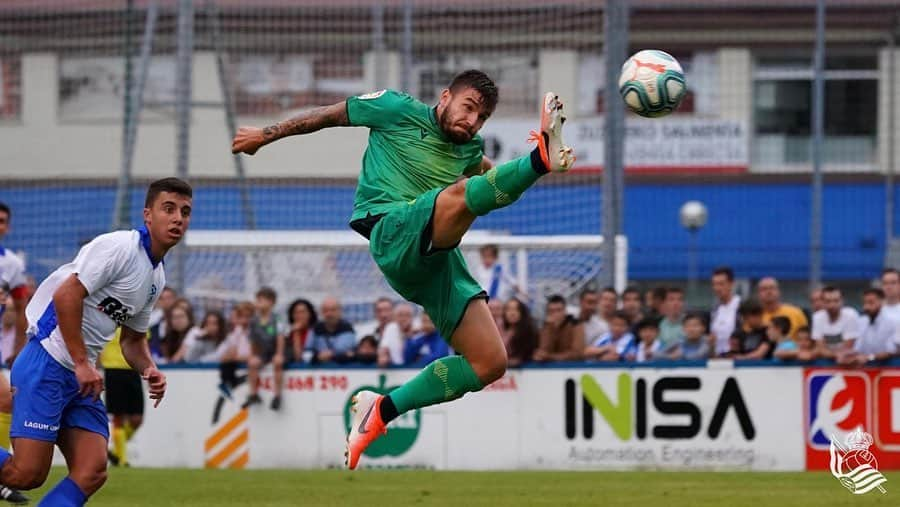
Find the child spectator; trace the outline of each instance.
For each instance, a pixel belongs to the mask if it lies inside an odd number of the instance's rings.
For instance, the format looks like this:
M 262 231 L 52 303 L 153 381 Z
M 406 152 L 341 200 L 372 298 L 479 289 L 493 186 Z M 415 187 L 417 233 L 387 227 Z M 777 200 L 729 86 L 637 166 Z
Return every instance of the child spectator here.
M 706 334 L 707 330 L 705 322 L 701 314 L 691 313 L 684 317 L 682 322 L 685 338 L 668 352 L 669 357 L 673 359 L 696 360 L 700 360 L 709 358 L 715 342 Z
M 773 357 L 780 360 L 796 360 L 798 355 L 798 350 L 797 343 L 789 336 L 791 324 L 789 318 L 782 316 L 776 316 L 771 319 L 767 328 L 767 335 L 769 339 L 775 346 Z
M 219 361 L 219 346 L 226 338 L 226 327 L 225 320 L 221 313 L 212 310 L 204 316 L 201 326 L 192 328 L 188 333 L 178 351 L 172 358 L 172 362 L 203 363 L 215 363 Z
M 248 378 L 250 392 L 243 408 L 262 403 L 259 393 L 259 374 L 262 368 L 271 362 L 274 369 L 274 395 L 271 401 L 270 408 L 275 411 L 280 410 L 282 398 L 284 355 L 285 342 L 282 321 L 272 312 L 277 301 L 277 293 L 269 287 L 263 287 L 256 292 L 256 314 L 250 323 L 250 328 L 251 355 L 248 361 Z
M 421 322 L 420 331 L 406 342 L 404 350 L 404 364 L 408 365 L 413 364 L 428 364 L 437 359 L 449 355 L 449 348 L 447 343 L 440 335 L 436 329 L 433 322 L 426 312 L 421 315 Z
M 756 300 L 749 300 L 742 303 L 738 310 L 744 324 L 744 332 L 736 334 L 740 339 L 740 353 L 734 357 L 737 359 L 767 359 L 771 358 L 772 352 L 772 344 L 769 340 L 767 334 L 767 327 L 764 323 L 762 306 Z
M 614 361 L 633 360 L 638 352 L 637 343 L 633 335 L 629 330 L 630 323 L 626 314 L 621 311 L 616 311 L 609 317 L 609 331 L 602 336 L 592 345 L 586 348 L 584 352 L 585 358 L 606 361 Z
M 647 322 L 640 322 L 636 327 L 637 332 L 636 351 L 627 355 L 626 360 L 638 362 L 644 362 L 666 357 L 663 353 L 663 345 L 659 338 L 659 329 L 657 321 L 649 318 Z
M 362 364 L 371 365 L 376 364 L 377 356 L 378 343 L 374 335 L 365 335 L 357 344 L 355 351 L 355 357 L 356 361 Z

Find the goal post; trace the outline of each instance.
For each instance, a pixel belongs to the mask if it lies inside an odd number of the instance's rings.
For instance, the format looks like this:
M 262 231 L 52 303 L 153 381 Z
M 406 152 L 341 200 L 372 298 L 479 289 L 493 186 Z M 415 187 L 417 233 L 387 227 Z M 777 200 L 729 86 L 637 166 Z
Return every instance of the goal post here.
M 400 299 L 386 282 L 368 253 L 368 241 L 353 231 L 345 230 L 190 230 L 186 237 L 185 293 L 189 298 L 227 303 L 253 299 L 254 291 L 263 286 L 273 287 L 279 294 L 278 307 L 287 306 L 294 298 L 303 297 L 317 304 L 324 297 L 332 295 L 341 299 L 346 319 L 353 321 L 365 320 L 371 317 L 371 305 L 380 295 Z M 514 280 L 517 295 L 538 310 L 547 296 L 558 293 L 569 299 L 590 283 L 595 283 L 603 268 L 604 238 L 599 235 L 515 235 L 479 230 L 467 232 L 460 246 L 469 265 L 479 261 L 478 248 L 487 245 L 496 245 L 500 259 Z M 628 240 L 621 235 L 616 238 L 615 287 L 619 293 L 625 288 L 627 277 Z

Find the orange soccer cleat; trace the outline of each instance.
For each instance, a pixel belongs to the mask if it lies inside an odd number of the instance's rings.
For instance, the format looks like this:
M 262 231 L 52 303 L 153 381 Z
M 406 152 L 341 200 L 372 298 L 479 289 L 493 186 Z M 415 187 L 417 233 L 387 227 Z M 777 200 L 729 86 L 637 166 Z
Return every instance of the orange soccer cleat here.
M 347 444 L 345 452 L 345 465 L 351 470 L 355 470 L 360 457 L 368 446 L 379 437 L 387 432 L 386 424 L 381 420 L 380 405 L 383 396 L 371 391 L 361 391 L 353 397 L 351 408 L 353 415 L 351 422 L 350 432 L 347 438 Z
M 541 110 L 541 132 L 532 131 L 528 141 L 537 143 L 539 152 L 542 160 L 547 169 L 552 172 L 563 172 L 569 170 L 576 160 L 572 148 L 565 145 L 563 141 L 561 132 L 565 117 L 562 113 L 563 105 L 554 92 L 547 92 L 543 99 Z

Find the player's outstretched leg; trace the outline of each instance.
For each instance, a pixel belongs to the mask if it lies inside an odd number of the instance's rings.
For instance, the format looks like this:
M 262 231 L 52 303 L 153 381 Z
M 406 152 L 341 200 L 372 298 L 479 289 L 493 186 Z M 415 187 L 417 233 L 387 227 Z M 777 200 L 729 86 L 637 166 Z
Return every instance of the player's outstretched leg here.
M 401 414 L 408 411 L 454 400 L 469 392 L 476 392 L 501 377 L 505 373 L 507 361 L 505 347 L 484 299 L 478 298 L 470 302 L 461 321 L 451 339 L 452 347 L 462 355 L 449 356 L 438 359 L 429 364 L 412 379 L 385 396 L 369 391 L 362 391 L 353 398 L 351 409 L 353 414 L 345 455 L 348 468 L 355 469 L 362 454 L 370 443 L 386 432 L 386 425 Z

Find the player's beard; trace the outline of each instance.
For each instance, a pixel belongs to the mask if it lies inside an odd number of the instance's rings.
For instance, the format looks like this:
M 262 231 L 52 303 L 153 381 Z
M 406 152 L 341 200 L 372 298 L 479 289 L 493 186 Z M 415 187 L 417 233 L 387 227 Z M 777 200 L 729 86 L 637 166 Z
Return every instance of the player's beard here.
M 448 138 L 455 144 L 460 145 L 468 143 L 474 137 L 466 131 L 466 134 L 462 134 L 454 130 L 449 116 L 449 106 L 443 111 L 439 113 L 438 118 L 439 124 L 441 129 Z

